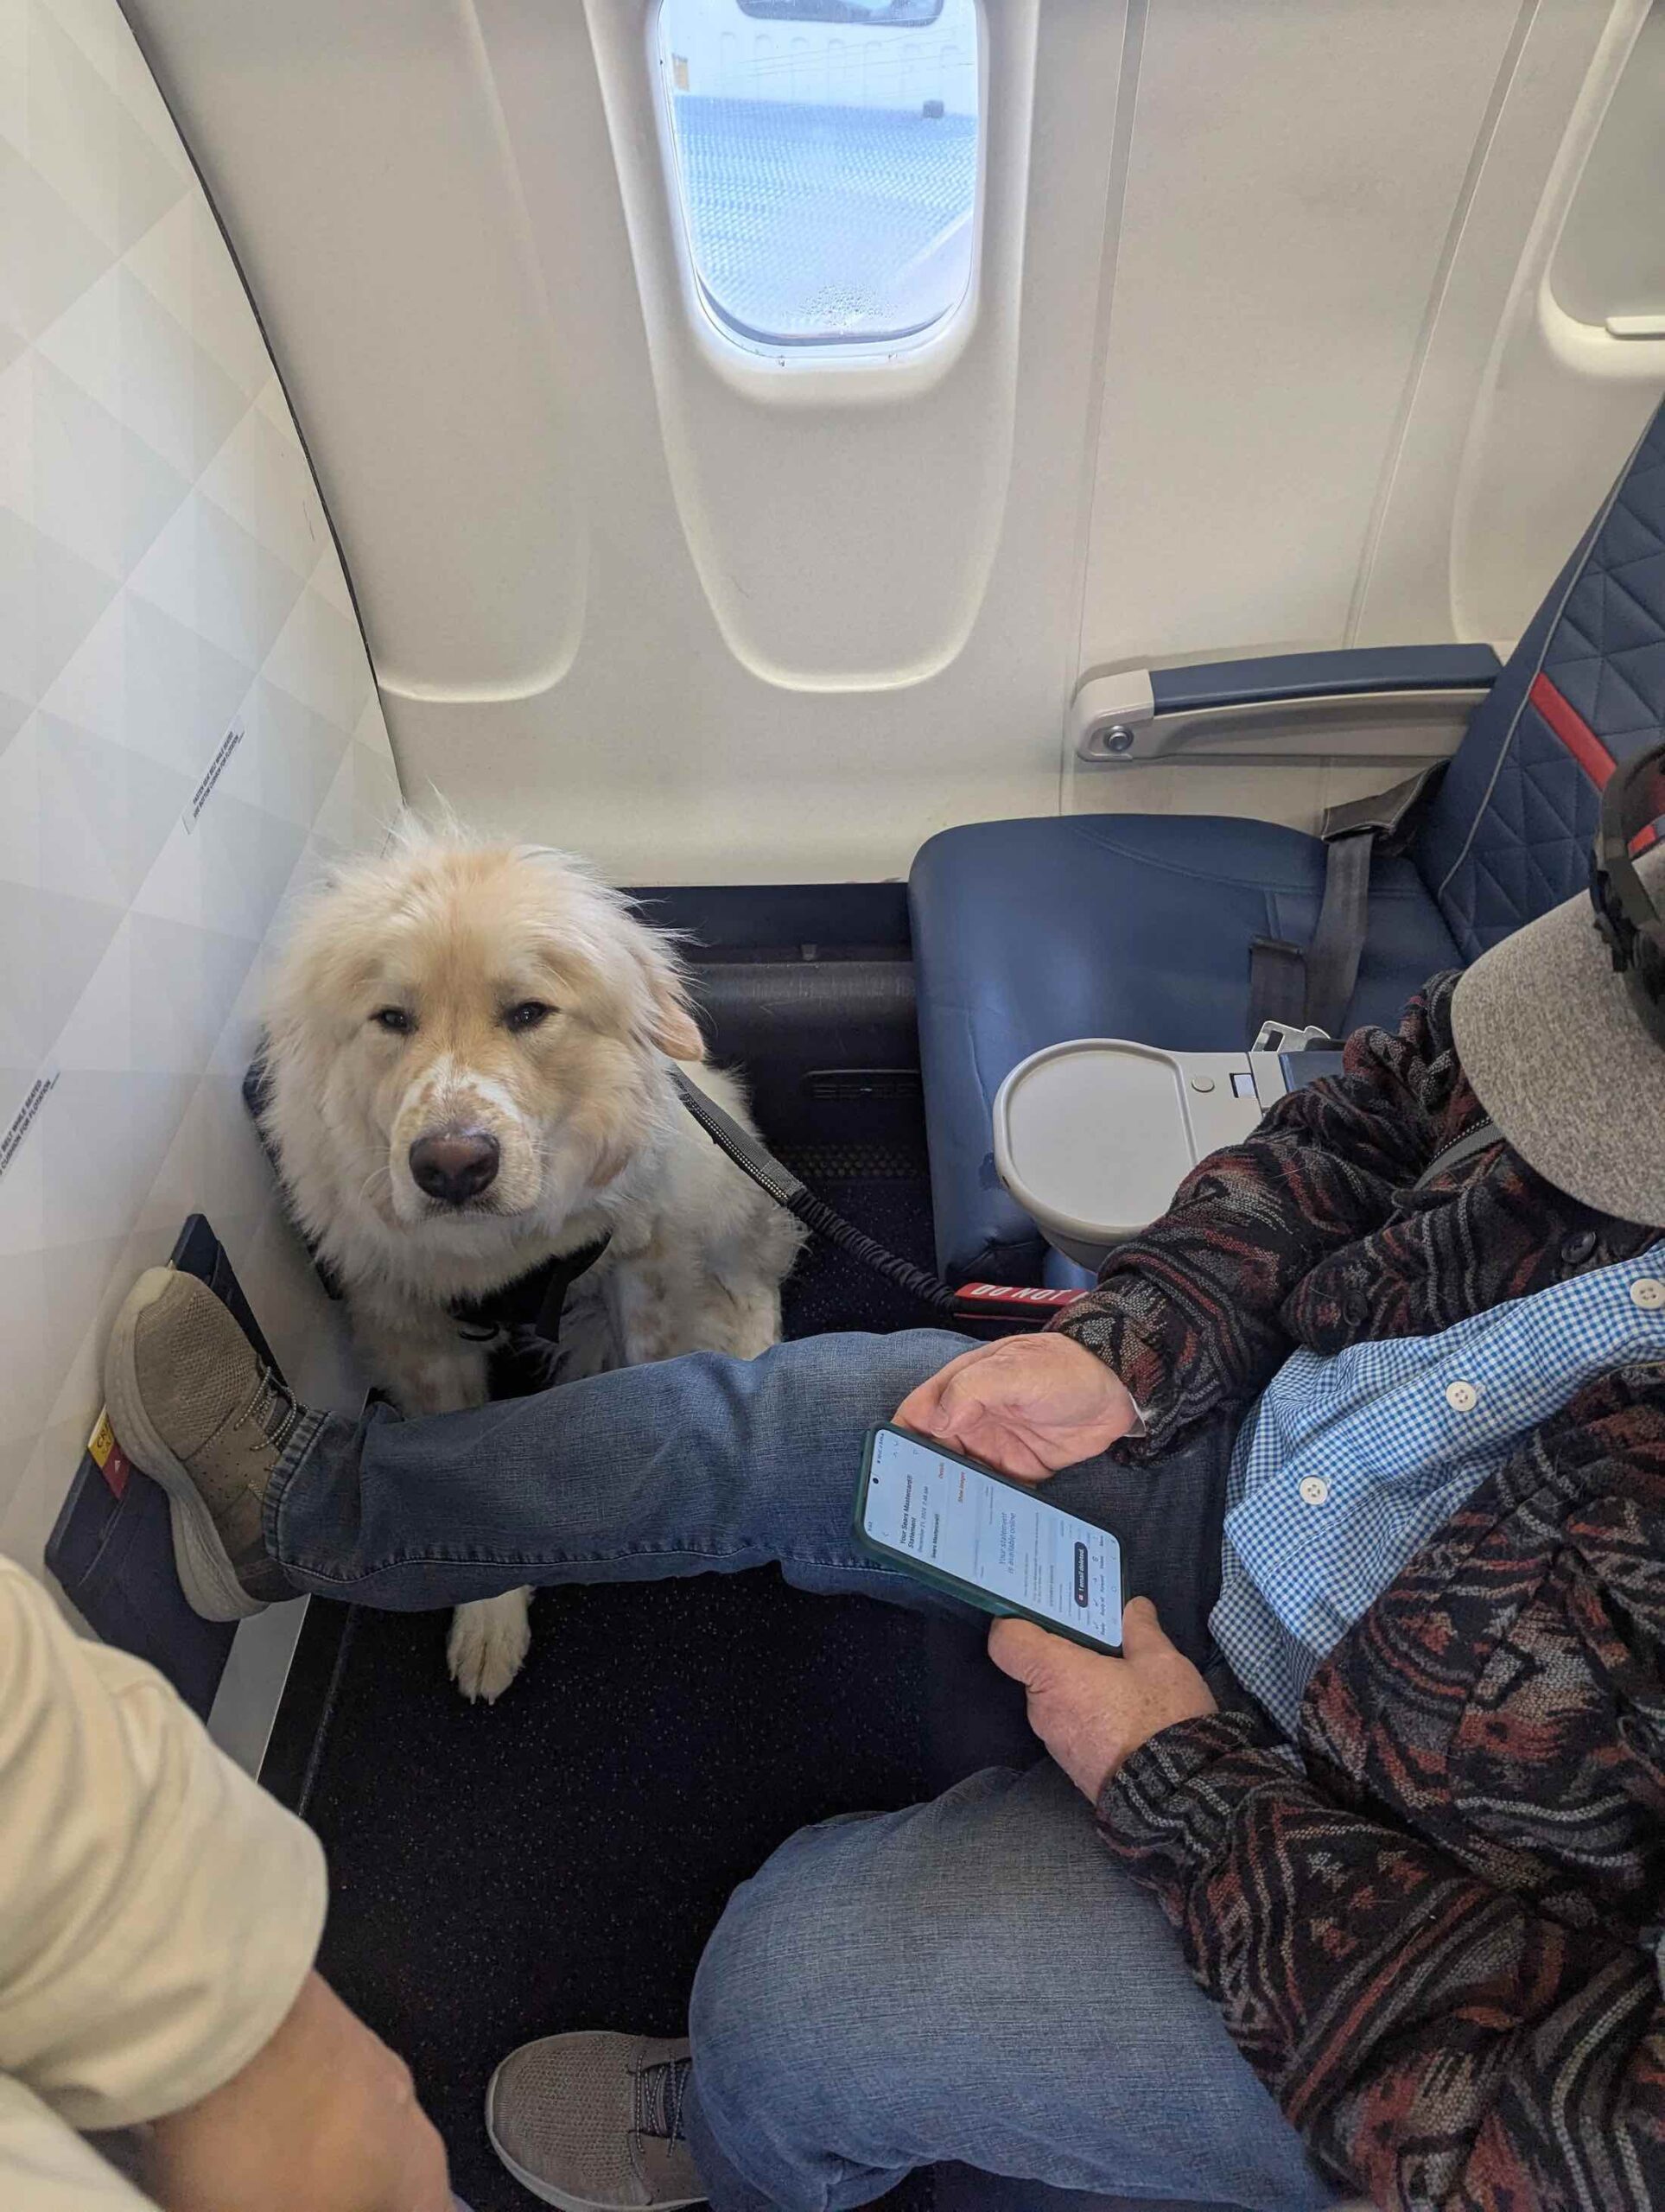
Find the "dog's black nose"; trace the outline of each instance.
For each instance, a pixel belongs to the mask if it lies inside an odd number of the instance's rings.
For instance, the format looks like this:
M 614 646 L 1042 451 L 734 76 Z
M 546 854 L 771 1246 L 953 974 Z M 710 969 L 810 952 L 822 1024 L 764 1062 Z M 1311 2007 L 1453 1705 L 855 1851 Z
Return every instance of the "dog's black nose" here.
M 487 1189 L 499 1173 L 499 1149 L 497 1139 L 480 1130 L 448 1131 L 423 1137 L 412 1143 L 407 1158 L 413 1179 L 424 1193 L 446 1204 L 460 1206 Z

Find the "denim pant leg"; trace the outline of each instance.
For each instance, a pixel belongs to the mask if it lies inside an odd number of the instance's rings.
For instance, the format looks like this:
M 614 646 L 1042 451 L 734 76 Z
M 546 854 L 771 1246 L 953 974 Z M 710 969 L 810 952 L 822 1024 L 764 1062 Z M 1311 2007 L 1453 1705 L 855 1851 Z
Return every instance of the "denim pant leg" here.
M 267 1496 L 268 1547 L 299 1589 L 392 1610 L 426 1610 L 486 1597 L 518 1586 L 652 1579 L 779 1563 L 788 1580 L 817 1592 L 855 1591 L 935 1611 L 946 1604 L 912 1577 L 883 1567 L 857 1548 L 851 1527 L 864 1438 L 920 1382 L 969 1346 L 950 1332 L 921 1330 L 889 1335 L 829 1335 L 780 1344 L 750 1362 L 704 1353 L 613 1372 L 467 1412 L 412 1421 L 378 1407 L 357 1421 L 313 1412 L 299 1426 Z M 1122 1539 L 1128 1592 L 1154 1596 L 1174 1638 L 1199 1658 L 1219 1569 L 1224 1449 L 1212 1433 L 1149 1470 L 1093 1460 L 1052 1477 L 1045 1493 L 1063 1508 L 1105 1522 Z
M 931 1803 L 893 1815 L 848 1817 L 798 1833 L 735 1893 L 702 1960 L 690 2012 L 695 2073 L 688 2109 L 690 2147 L 717 2212 L 838 2212 L 880 2196 L 914 2167 L 948 2161 L 1071 2190 L 1245 2207 L 1251 2212 L 1314 2212 L 1338 2201 L 1191 1976 L 1162 1911 L 1108 1856 L 1085 1802 L 1049 1761 L 1024 1773 L 986 1769 Z
M 299 1589 L 397 1611 L 426 1610 L 491 1596 L 523 1585 L 640 1580 L 779 1563 L 789 1580 L 816 1592 L 861 1591 L 907 1603 L 933 1603 L 924 1585 L 880 1565 L 855 1545 L 852 1523 L 864 1438 L 918 1383 L 969 1347 L 964 1338 L 923 1330 L 887 1336 L 828 1336 L 778 1345 L 751 1362 L 707 1352 L 612 1372 L 460 1414 L 408 1420 L 381 1406 L 356 1421 L 309 1413 L 297 1428 L 265 1500 L 267 1545 Z

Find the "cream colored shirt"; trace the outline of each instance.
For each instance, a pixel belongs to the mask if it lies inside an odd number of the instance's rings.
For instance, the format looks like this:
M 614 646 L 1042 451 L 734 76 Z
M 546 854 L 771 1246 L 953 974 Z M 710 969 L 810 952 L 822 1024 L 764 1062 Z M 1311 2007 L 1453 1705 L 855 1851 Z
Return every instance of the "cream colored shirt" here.
M 155 1670 L 126 1655 L 76 1637 L 42 1588 L 12 1562 L 0 1558 L 0 2204 L 9 2212 L 57 2212 L 72 2206 L 137 2208 L 144 2202 L 75 2133 L 116 2129 L 184 2107 L 229 2080 L 266 2044 L 292 2006 L 315 1956 L 327 1903 L 323 1858 L 315 1838 L 213 1747 L 201 1726 Z

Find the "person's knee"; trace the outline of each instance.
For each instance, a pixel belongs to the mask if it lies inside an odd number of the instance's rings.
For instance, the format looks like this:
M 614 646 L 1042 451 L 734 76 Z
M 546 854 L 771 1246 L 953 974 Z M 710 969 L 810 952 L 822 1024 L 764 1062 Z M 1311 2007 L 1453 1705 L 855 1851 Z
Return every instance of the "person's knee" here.
M 821 2181 L 907 2163 L 900 2093 L 943 1994 L 930 1973 L 931 1933 L 906 1897 L 875 1893 L 875 1881 L 913 1813 L 836 1820 L 795 1835 L 732 1899 L 702 1959 L 690 2009 L 696 2094 L 718 2144 L 770 2145 L 766 2160 L 785 2159 L 801 2179 L 806 2164 Z
M 791 1339 L 775 1345 L 743 1366 L 737 1380 L 750 1387 L 753 1420 L 815 1426 L 848 1424 L 863 1428 L 888 1417 L 912 1390 L 968 1348 L 970 1341 L 946 1331 L 925 1329 L 880 1334 L 832 1334 Z
M 804 1832 L 784 1847 L 755 1878 L 735 1892 L 701 1961 L 690 2002 L 690 2032 L 701 2107 L 720 2142 L 738 2133 L 802 2140 L 825 2154 L 840 2149 L 838 2116 L 852 2110 L 851 2091 L 905 2036 L 891 2032 L 899 1986 L 863 1904 L 861 1831 L 876 1824 L 861 1818 Z
M 988 1974 L 1020 1941 L 1030 1916 L 1011 1893 L 1009 1854 L 999 1847 L 1007 1827 L 1039 1847 L 1023 1815 L 1033 1793 L 1020 1776 L 988 1769 L 934 1802 L 892 1814 L 848 1816 L 799 1832 L 734 1894 L 702 1959 L 692 1996 L 690 2026 L 700 2103 L 720 2140 L 734 2132 L 806 2145 L 831 2164 L 887 2170 L 931 2133 L 937 2089 L 953 2080 L 987 1996 Z
M 828 1335 L 786 1341 L 746 1362 L 694 1354 L 686 1364 L 697 1381 L 688 1410 L 715 1457 L 723 1452 L 770 1470 L 803 1509 L 829 1513 L 840 1540 L 847 1539 L 864 1436 L 876 1424 L 889 1419 L 908 1393 L 964 1347 L 963 1340 L 940 1331 L 914 1331 L 890 1335 Z

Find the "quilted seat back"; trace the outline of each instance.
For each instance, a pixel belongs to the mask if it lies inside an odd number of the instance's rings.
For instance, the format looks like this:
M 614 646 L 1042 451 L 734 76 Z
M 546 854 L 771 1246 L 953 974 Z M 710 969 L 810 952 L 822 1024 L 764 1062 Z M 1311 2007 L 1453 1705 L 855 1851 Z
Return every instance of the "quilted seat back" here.
M 1661 408 L 1595 522 L 1560 575 L 1487 700 L 1477 711 L 1415 841 L 1414 858 L 1465 958 L 1470 962 L 1514 930 L 1584 888 L 1602 786 L 1617 764 L 1665 739 L 1665 407 Z

